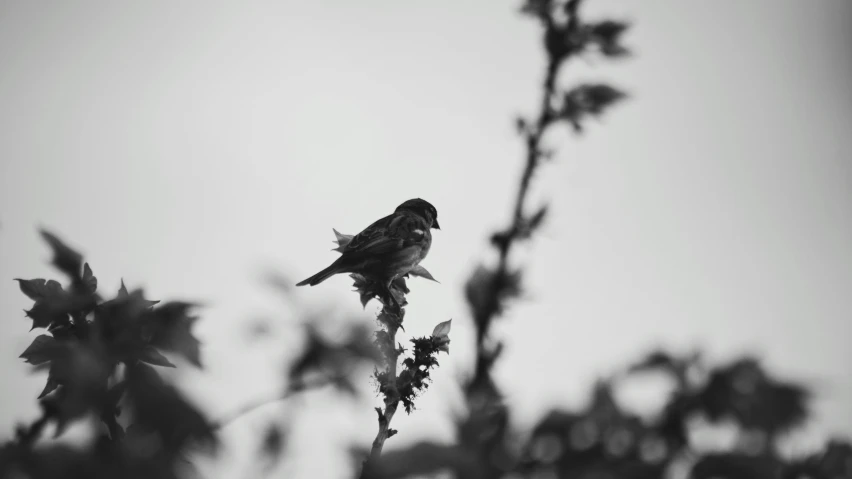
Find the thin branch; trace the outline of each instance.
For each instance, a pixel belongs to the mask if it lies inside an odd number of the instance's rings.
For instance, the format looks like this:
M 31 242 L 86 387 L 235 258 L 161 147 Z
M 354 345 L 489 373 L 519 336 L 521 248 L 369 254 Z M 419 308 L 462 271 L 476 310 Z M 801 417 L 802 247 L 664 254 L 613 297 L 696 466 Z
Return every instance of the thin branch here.
M 244 405 L 236 410 L 211 423 L 211 429 L 216 430 L 221 429 L 229 425 L 238 419 L 264 406 L 275 403 L 284 401 L 291 398 L 297 394 L 310 390 L 316 390 L 333 383 L 333 380 L 327 377 L 324 377 L 310 383 L 300 383 L 275 396 L 271 397 L 257 399 Z
M 389 314 L 396 322 L 386 323 L 389 342 L 387 362 L 386 379 L 387 389 L 385 395 L 385 406 L 384 411 L 377 407 L 379 430 L 372 444 L 371 452 L 367 462 L 376 462 L 381 455 L 385 441 L 391 436 L 390 424 L 398 408 L 400 397 L 397 385 L 397 364 L 398 354 L 394 346 L 396 342 L 396 334 L 401 323 L 401 307 L 395 310 L 386 304 L 383 309 L 383 313 Z
M 532 131 L 527 132 L 526 141 L 527 148 L 525 165 L 521 177 L 513 209 L 512 222 L 505 235 L 504 240 L 498 243 L 499 260 L 496 273 L 493 277 L 494 282 L 503 281 L 508 273 L 508 257 L 516 239 L 515 233 L 523 227 L 525 206 L 532 177 L 541 160 L 540 146 L 542 137 L 548 126 L 553 120 L 552 111 L 550 106 L 555 90 L 556 79 L 564 59 L 549 57 L 544 81 L 539 113 Z M 482 370 L 489 355 L 484 353 L 483 344 L 488 332 L 486 328 L 477 328 L 477 356 L 475 372 Z M 484 317 L 478 320 L 477 324 L 490 324 L 499 309 L 499 299 L 497 294 L 492 294 L 487 308 L 483 311 Z M 495 285 L 490 289 L 495 292 L 500 290 L 499 285 Z

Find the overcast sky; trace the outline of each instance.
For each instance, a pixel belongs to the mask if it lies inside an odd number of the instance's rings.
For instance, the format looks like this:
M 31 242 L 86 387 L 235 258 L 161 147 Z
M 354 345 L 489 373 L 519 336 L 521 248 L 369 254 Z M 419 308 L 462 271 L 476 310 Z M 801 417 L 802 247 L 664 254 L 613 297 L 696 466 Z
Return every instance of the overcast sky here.
M 0 0 L 0 226 L 1 388 L 0 437 L 8 437 L 15 422 L 32 420 L 44 377 L 31 375 L 18 356 L 33 338 L 21 310 L 30 306 L 12 277 L 56 277 L 36 228 L 47 227 L 84 252 L 106 294 L 113 294 L 123 276 L 129 287 L 144 287 L 150 298 L 199 300 L 208 304 L 197 327 L 208 368 L 201 374 L 184 365 L 177 372 L 183 387 L 215 417 L 278 387 L 282 360 L 297 342 L 288 323 L 303 308 L 329 305 L 369 322 L 344 276 L 295 293 L 299 307 L 283 303 L 259 278 L 266 269 L 280 270 L 298 281 L 333 261 L 331 227 L 353 234 L 410 197 L 424 197 L 437 207 L 442 227 L 424 264 L 441 283 L 413 280 L 406 323 L 409 334 L 428 334 L 436 323 L 454 317 L 451 356 L 445 356 L 416 414 L 393 419 L 399 432 L 389 448 L 425 437 L 447 438 L 458 399 L 455 384 L 472 359 L 471 332 L 461 286 L 477 262 L 489 259 L 487 235 L 507 220 L 522 157 L 511 119 L 536 107 L 543 60 L 537 24 L 516 14 L 518 2 L 486 0 L 455 2 L 326 1 L 322 2 L 37 2 Z M 593 57 L 569 65 L 562 80 L 608 80 L 632 94 L 630 101 L 590 124 L 582 138 L 559 132 L 548 140 L 560 153 L 534 180 L 532 205 L 550 202 L 552 214 L 538 239 L 517 256 L 526 260 L 526 301 L 515 305 L 497 330 L 509 343 L 497 372 L 519 425 L 529 424 L 550 405 L 581 405 L 592 382 L 659 344 L 684 352 L 701 345 L 715 361 L 754 351 L 776 372 L 815 387 L 815 419 L 800 447 L 834 433 L 852 434 L 852 320 L 852 46 L 850 2 L 844 0 L 713 2 L 596 0 L 587 2 L 589 17 L 607 14 L 636 23 L 626 38 L 637 55 L 615 65 Z M 296 450 L 318 452 L 355 442 L 366 447 L 375 435 L 374 396 L 345 407 L 320 393 L 308 397 L 302 423 L 310 424 Z M 261 426 L 285 409 L 270 407 L 227 428 L 225 465 L 208 469 L 213 477 L 233 477 L 250 457 Z M 272 337 L 256 344 L 243 339 L 247 323 L 260 316 L 274 317 Z M 317 454 L 300 456 L 298 470 L 327 474 L 338 466 Z

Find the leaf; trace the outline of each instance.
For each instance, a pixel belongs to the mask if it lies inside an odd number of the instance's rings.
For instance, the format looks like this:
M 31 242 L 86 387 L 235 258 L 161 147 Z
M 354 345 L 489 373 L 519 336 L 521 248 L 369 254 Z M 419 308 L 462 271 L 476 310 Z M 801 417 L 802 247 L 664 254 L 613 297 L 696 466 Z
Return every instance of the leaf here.
M 331 250 L 333 251 L 337 251 L 342 253 L 351 240 L 355 236 L 351 235 L 343 234 L 339 232 L 333 228 L 334 233 L 336 237 L 335 241 L 338 245 L 338 247 Z
M 547 204 L 538 210 L 535 214 L 522 220 L 516 229 L 510 230 L 509 232 L 499 233 L 492 238 L 492 242 L 499 245 L 507 240 L 509 236 L 513 235 L 519 239 L 529 239 L 532 235 L 541 225 L 548 209 Z
M 61 435 L 67 427 L 69 423 L 81 417 L 91 410 L 101 406 L 106 390 L 106 384 L 109 373 L 106 358 L 87 345 L 76 342 L 58 342 L 57 347 L 57 356 L 51 363 L 50 376 L 62 386 L 58 392 L 42 400 L 43 404 L 51 410 L 57 422 L 56 436 Z
M 590 43 L 597 44 L 602 54 L 609 57 L 617 57 L 629 55 L 630 51 L 620 44 L 621 37 L 625 31 L 629 28 L 629 24 L 610 20 L 606 20 L 598 23 L 594 23 L 587 26 Z
M 47 302 L 41 300 L 36 302 L 34 306 L 29 310 L 25 310 L 26 316 L 33 320 L 33 324 L 31 330 L 37 328 L 46 328 L 55 322 L 67 319 L 67 313 L 52 308 Z
M 94 275 L 88 263 L 85 262 L 83 272 L 82 283 L 84 287 L 84 291 L 88 294 L 93 294 L 97 289 L 97 279 Z
M 35 279 L 29 280 L 16 279 L 19 283 L 22 292 L 32 299 L 35 300 L 54 298 L 64 296 L 65 292 L 60 283 L 54 280 Z
M 17 278 L 13 279 L 19 282 L 20 290 L 28 297 L 33 300 L 37 300 L 45 297 L 47 293 L 46 288 L 46 280 L 41 278 L 37 279 L 26 280 Z
M 26 316 L 33 320 L 33 325 L 31 329 L 46 327 L 67 317 L 67 313 L 82 305 L 64 291 L 61 284 L 53 280 L 36 279 L 28 280 L 16 279 L 23 293 L 36 301 L 31 310 L 25 310 Z
M 197 317 L 189 316 L 189 310 L 195 306 L 190 303 L 173 301 L 164 304 L 153 311 L 151 315 L 154 331 L 151 344 L 161 349 L 174 352 L 181 355 L 196 367 L 202 367 L 200 360 L 200 342 L 192 335 L 191 328 Z
M 127 368 L 127 387 L 125 400 L 133 412 L 134 423 L 142 427 L 144 431 L 150 431 L 158 436 L 164 451 L 179 451 L 190 439 L 199 446 L 216 446 L 218 441 L 209 423 L 201 411 L 188 402 L 179 391 L 172 386 L 165 383 L 153 367 L 143 363 L 137 363 Z
M 37 399 L 41 399 L 56 389 L 59 385 L 59 384 L 50 372 L 44 389 L 39 395 Z
M 450 340 L 448 336 L 451 328 L 451 324 L 452 318 L 435 326 L 432 333 L 432 341 L 437 347 L 438 351 L 443 351 L 449 353 L 449 346 Z
M 19 357 L 24 358 L 26 362 L 34 365 L 38 365 L 53 360 L 57 352 L 57 342 L 52 336 L 44 335 L 39 335 L 32 343 Z
M 558 117 L 570 123 L 577 132 L 582 130 L 581 120 L 588 116 L 600 116 L 609 107 L 628 97 L 625 93 L 615 88 L 605 84 L 581 84 L 564 93 L 561 108 L 558 109 Z
M 430 272 L 420 265 L 416 265 L 409 273 L 413 276 L 420 277 L 439 283 L 430 273 Z
M 451 327 L 451 323 L 452 319 L 450 319 L 435 326 L 432 333 L 432 336 L 437 337 L 447 337 L 450 331 Z
M 528 134 L 529 125 L 527 120 L 521 116 L 515 117 L 515 126 L 517 133 L 524 135 Z
M 385 288 L 374 280 L 357 273 L 353 273 L 349 275 L 353 280 L 353 286 L 358 293 L 363 307 L 367 305 L 371 299 L 378 297 L 384 302 L 385 299 L 389 299 Z M 405 282 L 403 278 L 399 278 L 391 284 L 390 292 L 393 297 L 401 306 L 405 303 L 404 294 L 408 292 Z
M 140 360 L 153 365 L 167 367 L 176 367 L 172 363 L 155 348 L 149 345 L 144 348 L 140 354 L 139 359 Z
M 542 20 L 549 18 L 553 4 L 553 0 L 526 0 L 519 11 L 523 14 L 534 16 Z
M 79 278 L 82 266 L 82 255 L 68 246 L 53 234 L 45 230 L 40 231 L 42 237 L 49 245 L 53 251 L 53 257 L 52 264 L 71 278 L 75 279 Z
M 404 281 L 404 278 L 398 278 L 391 284 L 390 292 L 396 304 L 400 307 L 407 305 L 407 300 L 405 296 L 409 291 Z
M 49 326 L 55 321 L 61 318 L 59 315 L 53 315 L 44 303 L 37 303 L 31 310 L 24 310 L 26 316 L 34 321 L 30 331 L 36 328 L 46 328 Z
M 666 371 L 675 371 L 677 367 L 678 361 L 665 351 L 657 350 L 650 353 L 641 361 L 629 367 L 628 372 L 641 372 L 658 369 Z
M 115 298 L 100 303 L 95 310 L 96 316 L 96 322 L 106 320 L 103 318 L 113 318 L 109 321 L 128 321 L 134 319 L 160 302 L 157 300 L 148 300 L 144 298 L 144 291 L 140 289 L 135 290 L 131 293 L 128 293 L 122 281 L 122 287 Z
M 359 294 L 359 298 L 363 308 L 365 308 L 369 301 L 375 297 L 375 291 L 371 289 L 369 283 L 364 276 L 354 273 L 349 276 L 353 279 L 353 286 Z
M 594 115 L 601 114 L 604 109 L 623 99 L 627 96 L 624 92 L 605 84 L 598 84 L 594 85 L 588 85 L 584 87 L 583 99 L 585 103 L 584 107 L 590 113 Z
M 129 294 L 119 293 L 117 297 L 99 304 L 94 311 L 93 327 L 100 331 L 100 336 L 107 344 L 110 351 L 114 354 L 116 359 L 123 359 L 135 356 L 151 339 L 154 334 L 156 327 L 153 323 L 152 314 L 152 308 L 157 302 L 144 299 L 143 290 L 135 290 Z
M 466 284 L 465 289 L 466 298 L 479 328 L 487 329 L 486 321 L 490 321 L 493 317 L 502 313 L 508 300 L 517 297 L 521 294 L 521 271 L 498 271 L 481 265 L 476 268 Z
M 528 227 L 530 232 L 534 232 L 542 223 L 544 218 L 546 215 L 548 210 L 548 206 L 546 205 L 539 209 L 528 221 Z

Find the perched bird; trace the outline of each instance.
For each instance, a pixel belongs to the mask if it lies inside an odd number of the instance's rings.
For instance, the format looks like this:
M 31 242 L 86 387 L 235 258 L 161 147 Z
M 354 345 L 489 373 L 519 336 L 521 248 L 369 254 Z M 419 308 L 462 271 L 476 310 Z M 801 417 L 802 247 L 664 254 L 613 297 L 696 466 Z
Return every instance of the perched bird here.
M 309 285 L 314 286 L 338 273 L 357 273 L 382 283 L 388 288 L 394 280 L 408 273 L 424 259 L 429 251 L 432 239 L 431 228 L 440 229 L 437 219 L 437 209 L 427 201 L 418 198 L 406 201 L 399 205 L 392 214 L 378 220 L 356 235 L 341 249 L 342 255 L 329 266 L 316 274 L 298 283 L 297 286 Z

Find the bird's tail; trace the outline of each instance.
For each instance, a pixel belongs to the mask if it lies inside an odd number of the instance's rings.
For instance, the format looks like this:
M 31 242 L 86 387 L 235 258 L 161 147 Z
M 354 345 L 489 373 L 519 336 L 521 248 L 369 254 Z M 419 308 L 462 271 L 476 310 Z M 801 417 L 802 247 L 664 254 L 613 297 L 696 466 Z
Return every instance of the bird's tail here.
M 339 269 L 339 265 L 333 262 L 330 266 L 324 269 L 312 276 L 296 284 L 296 286 L 302 286 L 307 285 L 314 286 L 324 281 L 330 277 L 336 274 L 343 272 Z

